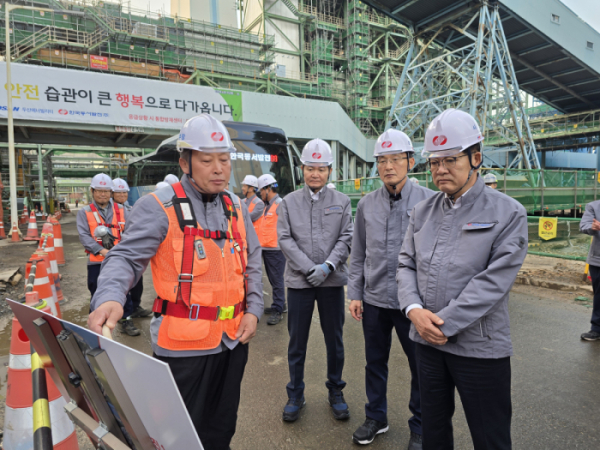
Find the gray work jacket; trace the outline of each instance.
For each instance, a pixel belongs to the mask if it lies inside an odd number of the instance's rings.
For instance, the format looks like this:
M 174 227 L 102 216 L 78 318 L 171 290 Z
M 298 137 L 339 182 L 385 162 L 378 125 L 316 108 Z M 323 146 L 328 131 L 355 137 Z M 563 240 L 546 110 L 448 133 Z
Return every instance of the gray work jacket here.
M 250 212 L 250 218 L 253 223 L 261 217 L 262 217 L 265 207 L 264 203 L 255 193 L 252 197 L 243 199 L 244 204 L 250 209 L 250 204 L 254 204 L 255 206 L 252 212 Z
M 593 219 L 600 220 L 600 200 L 599 200 L 586 204 L 586 208 L 580 223 L 580 231 L 593 237 L 592 241 L 586 262 L 591 265 L 600 267 L 600 231 L 596 231 L 592 230 Z
M 306 186 L 302 189 L 288 194 L 278 208 L 279 215 L 277 224 L 278 242 L 287 262 L 284 275 L 285 285 L 290 288 L 300 289 L 313 287 L 306 279 L 306 274 L 314 266 L 329 260 L 336 268 L 320 286 L 325 287 L 343 286 L 347 284 L 347 261 L 350 250 L 353 229 L 350 198 L 342 193 L 325 187 L 320 191 L 318 200 L 312 200 L 310 189 Z
M 282 198 L 277 194 L 276 196 L 272 198 L 270 202 L 266 202 L 268 203 L 264 206 L 264 211 L 263 215 L 266 216 L 269 212 L 273 204 L 278 204 L 278 205 L 282 202 Z M 279 241 L 276 247 L 263 247 L 263 252 L 266 251 L 280 251 Z M 279 215 L 279 206 L 275 211 L 275 215 Z
M 446 337 L 457 336 L 457 342 L 435 347 L 442 351 L 466 357 L 487 358 L 499 358 L 512 356 L 508 308 L 509 292 L 527 253 L 528 234 L 526 212 L 523 206 L 515 200 L 496 190 L 487 188 L 479 175 L 476 183 L 461 199 L 461 206 L 453 210 L 451 201 L 441 192 L 414 207 L 399 258 L 397 277 L 400 306 L 402 311 L 412 304 L 418 304 L 438 315 L 445 322 L 440 328 Z M 410 338 L 419 343 L 429 345 L 411 325 Z
M 356 212 L 355 219 L 347 294 L 349 299 L 362 301 L 381 308 L 400 309 L 396 279 L 396 272 L 398 265 L 398 258 L 413 206 L 435 194 L 432 190 L 416 185 L 407 179 L 400 193 L 402 199 L 392 200 L 385 185 L 368 194 L 359 201 Z
M 169 224 L 167 215 L 162 207 L 151 194 L 138 199 L 128 217 L 123 240 L 111 250 L 104 261 L 98 282 L 98 288 L 92 300 L 91 309 L 95 309 L 101 304 L 108 301 L 118 301 L 124 306 L 127 292 L 139 281 L 150 261 L 167 235 Z M 245 225 L 248 250 L 247 272 L 248 278 L 247 311 L 260 319 L 263 309 L 261 248 L 247 209 L 245 205 L 241 205 Z M 221 201 L 217 198 L 214 202 L 203 203 L 201 194 L 190 184 L 188 177 L 184 175 L 181 181 L 185 191 L 191 202 L 197 220 L 202 229 L 219 230 L 226 230 L 228 225 Z M 224 334 L 222 340 L 222 345 L 214 349 L 202 351 L 170 351 L 157 346 L 158 332 L 162 317 L 152 319 L 150 330 L 153 351 L 160 356 L 188 357 L 219 353 L 223 345 L 232 350 L 239 342 L 230 339 Z M 163 203 L 170 203 L 174 195 L 173 187 L 168 186 L 154 192 Z M 239 200 L 234 194 L 229 193 L 237 206 Z M 224 240 L 215 240 L 216 244 L 223 248 Z
M 86 213 L 91 211 L 90 205 L 86 205 L 79 210 L 76 217 L 76 223 L 79 239 L 85 250 L 95 255 L 97 255 L 104 247 L 97 242 L 95 238 L 91 234 L 90 229 Z M 110 199 L 108 204 L 104 211 L 94 201 L 92 202 L 97 209 L 102 219 L 108 224 L 112 223 L 114 211 L 114 204 L 112 199 Z M 98 261 L 90 261 L 88 257 L 88 265 L 97 265 L 103 263 Z M 114 235 L 113 230 L 109 228 L 109 234 Z

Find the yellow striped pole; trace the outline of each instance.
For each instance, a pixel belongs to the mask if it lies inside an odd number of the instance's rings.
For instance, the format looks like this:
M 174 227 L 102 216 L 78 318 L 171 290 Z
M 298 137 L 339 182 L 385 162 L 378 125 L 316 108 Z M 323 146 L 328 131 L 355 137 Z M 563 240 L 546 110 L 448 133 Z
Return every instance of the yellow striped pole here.
M 41 360 L 39 356 L 31 345 L 32 394 L 33 394 L 33 436 L 34 450 L 52 450 L 53 448 L 48 396 L 48 392 L 46 382 L 46 373 Z

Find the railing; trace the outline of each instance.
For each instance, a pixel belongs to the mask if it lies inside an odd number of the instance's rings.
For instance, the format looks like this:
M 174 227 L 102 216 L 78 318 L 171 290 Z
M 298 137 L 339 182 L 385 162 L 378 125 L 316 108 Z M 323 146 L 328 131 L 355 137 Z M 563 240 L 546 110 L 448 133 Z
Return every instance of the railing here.
M 317 21 L 330 24 L 335 26 L 339 28 L 346 28 L 343 19 L 339 17 L 323 14 L 318 12 L 317 8 L 310 5 L 303 5 L 301 11 L 315 17 Z
M 599 184 L 597 171 L 553 170 L 486 169 L 484 169 L 480 171 L 482 177 L 487 173 L 492 173 L 496 175 L 498 183 L 497 189 L 503 192 L 521 203 L 529 213 L 535 213 L 547 214 L 552 211 L 558 211 L 571 210 L 571 212 L 584 210 L 586 204 L 598 199 Z M 381 187 L 383 182 L 378 178 L 360 178 L 357 185 L 355 180 L 344 180 L 335 182 L 338 190 L 350 196 L 354 207 L 360 198 L 368 193 Z M 437 190 L 429 172 L 411 173 L 409 177 L 418 179 L 420 184 L 433 190 Z
M 92 33 L 82 31 L 53 27 L 55 26 L 47 26 L 11 46 L 11 56 L 15 59 L 19 58 L 31 52 L 32 49 L 42 46 L 47 43 L 51 42 L 58 43 L 66 43 L 72 45 L 80 45 L 86 47 L 94 47 L 98 44 L 106 39 L 107 35 L 104 31 L 98 29 Z

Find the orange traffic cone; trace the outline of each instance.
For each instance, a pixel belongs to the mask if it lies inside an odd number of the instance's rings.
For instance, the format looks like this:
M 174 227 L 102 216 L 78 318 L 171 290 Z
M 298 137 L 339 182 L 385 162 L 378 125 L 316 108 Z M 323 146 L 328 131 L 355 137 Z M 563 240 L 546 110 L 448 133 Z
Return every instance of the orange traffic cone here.
M 40 243 L 37 250 L 48 253 L 51 271 L 53 275 L 58 301 L 62 303 L 65 299 L 61 288 L 60 277 L 54 245 L 53 232 L 53 225 L 50 223 L 45 223 L 42 228 Z
M 21 240 L 19 233 L 19 231 L 16 223 L 13 223 L 13 228 L 11 234 L 11 241 L 14 242 L 20 242 Z
M 64 258 L 63 240 L 62 235 L 61 226 L 58 221 L 55 217 L 50 217 L 49 220 L 53 224 L 54 246 L 58 265 L 60 266 L 66 264 L 65 257 Z
M 37 226 L 35 213 L 32 210 L 30 217 L 26 237 L 23 239 L 28 241 L 35 240 L 39 240 L 39 236 Z
M 46 262 L 47 254 L 42 253 L 41 255 L 36 252 L 32 256 L 26 265 L 26 279 L 28 279 L 28 283 L 26 285 L 26 291 L 28 288 L 38 293 L 40 298 L 48 303 L 52 314 L 57 317 L 62 318 L 62 315 L 58 303 L 54 284 L 50 278 L 52 274 L 49 268 L 49 264 Z M 30 285 L 29 275 L 35 269 L 35 278 L 33 282 L 33 286 Z
M 24 205 L 24 207 L 23 212 L 19 220 L 19 225 L 22 225 L 26 223 L 29 216 L 27 205 Z
M 4 229 L 3 223 L 0 219 L 0 239 L 6 239 L 6 235 Z
M 4 448 L 33 448 L 33 429 L 32 425 L 33 407 L 31 364 L 31 352 L 30 341 L 17 319 L 13 317 L 10 347 L 10 352 L 8 372 L 3 443 Z M 64 410 L 66 403 L 51 378 L 46 376 L 52 435 L 54 449 L 61 449 L 74 450 L 78 449 L 76 434 L 73 424 Z M 43 302 L 39 305 L 37 292 L 28 292 L 26 296 L 26 304 L 36 307 L 45 312 L 50 312 L 48 305 Z

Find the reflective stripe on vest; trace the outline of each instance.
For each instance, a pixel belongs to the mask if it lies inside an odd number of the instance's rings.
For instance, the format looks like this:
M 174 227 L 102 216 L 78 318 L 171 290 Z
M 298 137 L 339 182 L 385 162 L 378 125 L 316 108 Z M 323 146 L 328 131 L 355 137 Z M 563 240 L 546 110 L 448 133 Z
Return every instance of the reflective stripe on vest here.
M 277 235 L 277 224 L 278 216 L 276 211 L 280 203 L 274 203 L 267 212 L 266 208 L 262 219 L 262 223 L 257 232 L 260 244 L 264 248 L 275 248 L 278 246 Z
M 176 351 L 215 349 L 221 342 L 223 332 L 234 340 L 243 314 L 240 304 L 245 305 L 245 290 L 244 275 L 247 258 L 246 232 L 239 202 L 231 207 L 236 208 L 237 216 L 238 239 L 223 239 L 224 245 L 222 250 L 210 236 L 223 233 L 204 230 L 197 224 L 188 234 L 188 226 L 184 234 L 181 228 L 173 201 L 163 204 L 156 195 L 152 194 L 166 213 L 169 221 L 169 228 L 166 236 L 151 261 L 154 287 L 159 298 L 181 306 L 185 296 L 179 292 L 183 285 L 189 286 L 189 317 L 170 315 L 164 315 L 159 330 L 157 344 L 163 348 Z M 190 274 L 182 273 L 185 249 L 185 240 L 187 236 L 192 236 L 194 247 Z M 205 320 L 198 312 L 202 310 L 218 311 L 218 317 L 225 320 Z M 230 219 L 227 235 L 232 238 L 236 236 Z
M 121 212 L 122 207 L 114 203 L 114 211 L 111 224 L 106 224 L 94 204 L 93 203 L 89 205 L 91 210 L 92 211 L 86 211 L 86 215 L 91 235 L 101 246 L 103 240 L 95 238 L 94 233 L 96 228 L 101 225 L 107 226 L 110 230 L 115 230 L 116 234 L 114 244 L 117 245 L 120 240 L 122 231 L 123 231 L 125 224 L 125 216 L 123 213 L 123 222 L 120 222 Z M 95 255 L 89 252 L 89 258 L 91 262 L 102 262 L 105 257 L 99 254 Z

